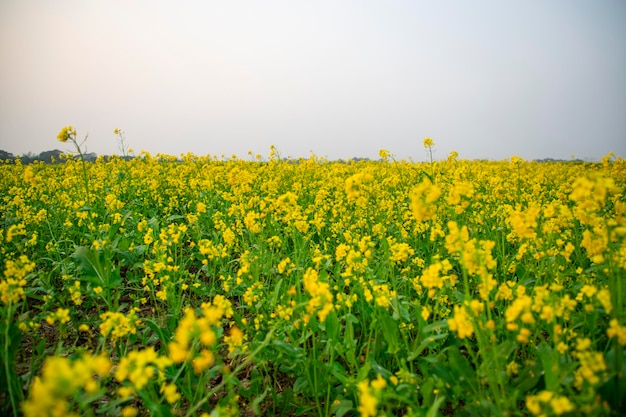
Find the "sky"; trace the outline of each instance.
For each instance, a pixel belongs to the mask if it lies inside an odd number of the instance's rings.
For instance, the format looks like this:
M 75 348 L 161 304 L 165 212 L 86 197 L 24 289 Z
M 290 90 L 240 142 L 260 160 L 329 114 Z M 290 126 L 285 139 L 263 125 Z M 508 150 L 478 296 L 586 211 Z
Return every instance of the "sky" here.
M 249 157 L 248 152 L 266 157 L 274 144 L 282 156 L 294 158 L 316 156 L 330 159 L 377 158 L 379 149 L 387 149 L 398 159 L 427 160 L 423 139 L 430 136 L 435 144 L 434 159 L 445 159 L 451 150 L 459 153 L 459 158 L 502 160 L 516 155 L 528 160 L 541 158 L 598 160 L 610 152 L 626 158 L 626 1 L 618 0 L 420 1 L 280 0 L 180 1 L 162 0 L 4 0 L 0 2 L 0 149 L 17 155 L 70 148 L 55 139 L 63 126 L 73 125 L 81 139 L 87 135 L 87 153 L 121 154 L 113 129 L 123 129 L 127 144 L 138 154 L 141 150 L 178 156 L 184 154 Z

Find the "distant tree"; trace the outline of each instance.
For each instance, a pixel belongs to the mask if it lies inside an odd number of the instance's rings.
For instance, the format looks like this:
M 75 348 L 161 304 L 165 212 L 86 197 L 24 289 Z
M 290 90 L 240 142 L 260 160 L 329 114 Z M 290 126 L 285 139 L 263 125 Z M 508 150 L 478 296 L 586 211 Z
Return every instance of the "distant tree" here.
M 7 152 L 3 150 L 0 150 L 0 160 L 4 161 L 5 160 L 9 159 L 10 160 L 14 160 L 15 158 L 15 156 L 11 153 Z
M 94 162 L 95 162 L 98 156 L 97 154 L 92 152 L 93 153 L 88 153 L 84 155 L 84 157 L 85 161 Z
M 24 154 L 19 157 L 22 163 L 22 164 L 26 165 L 30 164 L 36 160 L 37 160 L 37 155 L 31 152 L 26 153 L 28 154 Z
M 61 160 L 60 156 L 63 152 L 57 149 L 40 153 L 37 159 L 47 163 L 57 163 L 61 162 Z

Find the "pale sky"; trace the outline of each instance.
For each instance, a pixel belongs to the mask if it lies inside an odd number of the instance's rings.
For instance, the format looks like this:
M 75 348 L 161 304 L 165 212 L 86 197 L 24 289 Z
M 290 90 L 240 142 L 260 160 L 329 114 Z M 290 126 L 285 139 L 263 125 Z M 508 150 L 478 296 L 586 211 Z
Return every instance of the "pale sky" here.
M 399 159 L 426 160 L 422 139 L 430 136 L 436 144 L 434 158 L 443 159 L 454 149 L 463 159 L 505 159 L 515 155 L 527 159 L 576 157 L 595 161 L 612 151 L 626 158 L 626 0 L 413 1 L 275 0 L 188 1 L 156 0 L 0 0 L 0 149 L 16 154 L 68 148 L 55 140 L 62 126 L 73 124 L 81 137 L 89 133 L 88 152 L 120 154 L 112 129 L 123 128 L 128 144 L 138 153 L 143 149 L 151 153 L 247 156 L 248 150 L 267 156 L 273 143 L 284 157 L 309 157 L 310 153 L 330 159 L 358 157 L 378 158 L 378 149 L 388 149 Z

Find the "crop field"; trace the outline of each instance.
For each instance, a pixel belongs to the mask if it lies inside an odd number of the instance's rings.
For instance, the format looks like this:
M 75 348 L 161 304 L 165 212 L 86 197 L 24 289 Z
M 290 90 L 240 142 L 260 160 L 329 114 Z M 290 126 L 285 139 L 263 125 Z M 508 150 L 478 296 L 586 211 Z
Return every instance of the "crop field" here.
M 331 162 L 317 157 L 295 160 L 281 158 L 274 147 L 268 157 L 251 156 L 250 160 L 184 155 L 179 158 L 143 152 L 135 158 L 113 157 L 88 163 L 81 159 L 80 145 L 71 129 L 59 137 L 78 150 L 58 164 L 0 164 L 0 414 L 34 416 L 254 416 L 530 416 L 623 415 L 626 411 L 626 228 L 626 161 L 608 154 L 601 162 L 529 162 L 516 157 L 502 161 L 467 161 L 452 153 L 447 159 L 425 162 L 397 161 L 384 149 L 378 161 Z M 425 148 L 432 153 L 433 141 L 425 140 Z

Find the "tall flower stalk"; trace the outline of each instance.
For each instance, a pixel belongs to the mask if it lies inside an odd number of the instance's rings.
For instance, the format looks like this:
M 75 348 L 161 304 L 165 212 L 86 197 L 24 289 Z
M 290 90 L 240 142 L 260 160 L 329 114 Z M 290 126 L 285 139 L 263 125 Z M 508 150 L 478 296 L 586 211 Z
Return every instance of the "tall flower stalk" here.
M 423 145 L 426 150 L 429 157 L 429 160 L 431 168 L 431 178 L 434 183 L 434 173 L 433 156 L 433 152 L 434 144 L 433 140 L 429 137 L 428 137 L 423 140 Z
M 118 128 L 115 128 L 113 133 L 116 137 L 117 135 L 119 149 L 122 153 L 122 157 L 124 160 L 128 160 L 130 156 L 133 152 L 133 149 L 129 147 L 127 143 L 126 144 L 125 132 Z
M 63 143 L 71 142 L 76 149 L 76 154 L 78 154 L 80 158 L 82 167 L 84 187 L 85 189 L 85 199 L 88 205 L 90 200 L 89 182 L 88 178 L 85 158 L 85 154 L 82 148 L 86 141 L 88 136 L 87 135 L 79 142 L 76 131 L 73 126 L 69 125 L 62 128 L 62 129 L 57 136 L 58 140 Z

